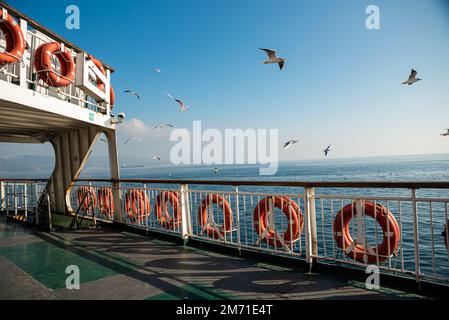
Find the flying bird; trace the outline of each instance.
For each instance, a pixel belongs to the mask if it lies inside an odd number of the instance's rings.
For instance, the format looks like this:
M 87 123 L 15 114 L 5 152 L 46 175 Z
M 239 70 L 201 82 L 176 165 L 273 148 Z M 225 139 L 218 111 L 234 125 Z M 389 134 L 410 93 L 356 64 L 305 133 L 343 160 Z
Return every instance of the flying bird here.
M 268 58 L 267 60 L 262 62 L 264 64 L 270 64 L 277 63 L 279 66 L 280 70 L 283 70 L 285 64 L 285 60 L 287 59 L 277 57 L 276 55 L 276 51 L 272 49 L 267 49 L 261 48 L 259 49 L 265 51 L 268 56 Z
M 326 158 L 328 154 L 329 153 L 331 145 L 330 145 L 324 150 L 323 151 L 325 155 Z
M 169 123 L 163 123 L 159 124 L 152 128 L 155 130 L 162 128 L 170 127 L 173 128 L 173 127 L 174 126 Z
M 219 173 L 219 169 L 218 168 L 214 168 L 214 173 L 217 174 Z
M 129 94 L 138 98 L 139 101 L 140 99 L 140 95 L 136 92 L 132 90 L 126 90 L 123 92 Z
M 155 68 L 154 67 L 153 72 L 158 73 L 162 72 L 161 71 L 161 69 L 159 68 Z
M 100 141 L 107 143 L 107 140 L 103 138 L 100 138 Z
M 417 72 L 416 70 L 412 69 L 409 77 L 408 80 L 402 83 L 403 84 L 409 85 L 409 86 L 413 84 L 418 81 L 423 80 L 419 78 L 416 78 Z
M 283 149 L 287 149 L 291 147 L 292 145 L 301 142 L 298 140 L 291 140 L 287 141 L 285 144 L 284 142 Z
M 152 155 L 151 158 L 152 160 L 156 160 L 160 161 L 162 159 L 158 156 Z
M 143 139 L 133 136 L 135 137 L 131 137 L 126 140 L 123 144 L 126 144 L 130 142 L 131 141 L 137 140 L 139 141 L 143 141 Z
M 448 131 L 441 134 L 439 135 L 442 136 L 449 136 L 449 129 L 445 129 Z
M 179 105 L 179 109 L 178 111 L 182 112 L 187 111 L 188 107 L 189 106 L 186 106 L 184 102 L 179 99 L 176 98 L 171 95 L 170 93 L 166 92 L 167 95 Z

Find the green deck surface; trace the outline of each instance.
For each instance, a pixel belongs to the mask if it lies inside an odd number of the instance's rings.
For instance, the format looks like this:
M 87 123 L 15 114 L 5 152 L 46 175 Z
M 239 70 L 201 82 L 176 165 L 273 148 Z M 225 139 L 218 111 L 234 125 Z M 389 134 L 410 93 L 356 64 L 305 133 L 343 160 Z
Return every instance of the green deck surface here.
M 49 288 L 53 289 L 64 288 L 66 279 L 68 275 L 65 272 L 67 266 L 72 265 L 78 266 L 82 271 L 79 283 L 83 283 L 111 276 L 117 273 L 96 263 L 83 258 L 78 255 L 46 242 L 36 242 L 12 247 L 0 248 L 0 254 L 15 264 L 24 271 Z

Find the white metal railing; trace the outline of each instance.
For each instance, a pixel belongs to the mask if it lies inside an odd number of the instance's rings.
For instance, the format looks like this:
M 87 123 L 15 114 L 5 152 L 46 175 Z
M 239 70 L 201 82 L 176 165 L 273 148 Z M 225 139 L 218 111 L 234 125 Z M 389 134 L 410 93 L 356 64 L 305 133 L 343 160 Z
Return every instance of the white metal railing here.
M 13 179 L 9 180 L 0 180 L 0 211 L 3 211 L 9 217 L 14 217 L 20 220 L 32 223 L 36 223 L 36 215 L 35 217 L 38 202 L 45 189 L 47 183 L 46 180 L 20 180 Z
M 357 268 L 365 268 L 369 265 L 376 265 L 385 272 L 438 282 L 449 285 L 449 253 L 446 246 L 449 234 L 441 235 L 448 223 L 449 184 L 391 184 L 367 183 L 362 185 L 355 183 L 322 183 L 316 186 L 311 183 L 204 181 L 184 181 L 122 180 L 119 187 L 113 187 L 118 181 L 102 180 L 81 180 L 70 191 L 69 198 L 71 202 L 68 207 L 78 208 L 84 200 L 93 202 L 93 210 L 87 210 L 86 215 L 101 221 L 116 221 L 141 229 L 209 242 L 238 249 L 263 252 L 300 259 L 310 264 L 317 263 L 335 264 Z M 22 215 L 31 221 L 33 209 L 45 188 L 46 180 L 0 180 L 1 210 L 12 216 Z M 382 254 L 378 246 L 393 234 L 388 223 L 384 231 L 374 220 L 382 211 L 374 210 L 374 217 L 369 215 L 369 207 L 382 208 L 394 217 L 398 227 L 397 248 L 387 240 L 387 255 Z M 348 245 L 338 246 L 338 232 L 345 230 L 336 225 L 337 215 L 349 209 L 348 231 L 354 241 Z M 357 245 L 367 249 L 362 252 L 350 251 Z M 94 198 L 84 197 L 87 190 Z
M 49 86 L 39 80 L 34 65 L 34 58 L 36 50 L 39 46 L 45 43 L 54 42 L 64 43 L 65 50 L 69 51 L 75 61 L 78 53 L 82 50 L 72 46 L 61 38 L 55 38 L 55 34 L 34 22 L 18 15 L 11 7 L 8 13 L 12 15 L 20 25 L 26 41 L 27 47 L 21 61 L 15 63 L 3 65 L 0 69 L 0 81 L 6 81 L 39 93 L 45 96 L 53 97 L 91 110 L 97 112 L 108 113 L 108 103 L 105 101 L 98 101 L 76 86 L 74 80 L 69 86 L 57 88 Z M 52 60 L 52 65 L 55 71 L 60 72 L 60 65 L 58 60 L 54 56 Z M 4 51 L 5 47 L 5 41 L 3 35 L 0 38 L 0 51 Z M 107 76 L 107 81 L 111 81 L 109 75 L 110 70 L 106 68 Z M 91 79 L 91 81 L 96 81 L 96 79 Z
M 76 207 L 78 189 L 89 186 L 98 197 L 100 188 L 111 188 L 113 197 L 119 197 L 120 206 L 108 214 L 101 210 L 99 204 L 91 214 L 101 219 L 119 221 L 138 228 L 177 235 L 181 237 L 216 243 L 220 245 L 297 258 L 311 264 L 316 262 L 364 268 L 368 265 L 376 265 L 386 272 L 414 277 L 419 281 L 425 279 L 449 284 L 449 254 L 445 244 L 448 239 L 441 235 L 448 220 L 448 197 L 438 196 L 449 190 L 449 185 L 432 189 L 432 185 L 407 184 L 399 185 L 373 183 L 373 190 L 368 186 L 359 186 L 355 183 L 343 183 L 341 188 L 334 183 L 323 183 L 316 187 L 311 183 L 291 183 L 273 182 L 271 186 L 266 182 L 234 182 L 154 181 L 122 180 L 120 188 L 113 188 L 107 180 L 79 181 L 72 191 L 72 206 Z M 351 209 L 348 231 L 352 238 L 352 244 L 339 247 L 336 239 L 343 228 L 336 228 L 335 222 L 337 213 Z M 382 208 L 394 218 L 398 227 L 396 243 L 389 241 L 394 231 L 388 223 L 384 231 L 375 220 L 381 212 L 375 209 L 373 218 L 366 211 L 371 207 Z M 137 189 L 146 200 L 131 210 L 129 195 Z M 386 256 L 379 248 L 380 244 L 386 241 Z M 206 205 L 208 200 L 217 199 L 216 204 Z M 228 218 L 224 214 L 225 210 L 230 212 Z M 166 196 L 170 192 L 177 197 Z M 420 188 L 419 197 L 416 188 Z M 259 205 L 263 201 L 266 207 Z

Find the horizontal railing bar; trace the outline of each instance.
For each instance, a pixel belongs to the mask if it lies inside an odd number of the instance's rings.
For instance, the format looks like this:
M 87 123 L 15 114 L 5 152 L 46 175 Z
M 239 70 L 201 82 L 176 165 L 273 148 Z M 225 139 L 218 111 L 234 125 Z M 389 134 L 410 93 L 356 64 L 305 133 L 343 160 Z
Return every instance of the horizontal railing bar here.
M 0 178 L 0 181 L 5 182 L 22 183 L 32 183 L 41 182 L 45 182 L 45 183 L 49 181 L 49 179 L 26 179 L 4 178 Z
M 304 196 L 301 194 L 295 194 L 281 193 L 283 194 L 275 193 L 254 192 L 250 192 L 240 191 L 239 192 L 233 191 L 227 191 L 207 190 L 194 190 L 192 189 L 187 192 L 192 193 L 214 193 L 230 195 L 252 196 L 276 196 L 281 195 L 287 197 L 297 198 L 301 198 Z
M 319 194 L 315 195 L 316 200 L 317 199 L 323 199 L 344 200 L 371 200 L 375 201 L 375 200 L 396 201 L 412 201 L 412 198 L 408 197 L 396 197 L 374 196 L 369 196 L 347 195 L 318 195 Z M 449 201 L 449 199 L 442 199 L 441 203 L 447 200 Z
M 449 189 L 449 182 L 406 182 L 408 181 L 400 182 L 370 181 L 347 182 L 345 181 L 262 181 L 240 180 L 192 180 L 170 179 L 121 179 L 117 180 L 105 179 L 77 179 L 81 182 L 104 182 L 139 183 L 180 184 L 203 185 L 218 185 L 241 186 L 266 186 L 285 187 L 330 188 L 328 187 L 337 188 L 390 188 L 395 189 L 399 188 L 408 189 Z
M 262 186 L 285 187 L 330 188 L 370 188 L 411 189 L 449 189 L 449 182 L 394 182 L 372 181 L 343 182 L 335 181 L 328 182 L 324 181 L 262 181 L 240 180 L 192 180 L 170 179 L 121 179 L 117 180 L 111 179 L 88 179 L 85 178 L 76 180 L 79 182 L 102 182 L 111 183 L 115 182 L 122 183 L 134 183 L 171 184 L 180 185 L 180 184 L 203 185 L 209 185 L 248 186 Z M 21 182 L 46 182 L 49 180 L 44 178 L 36 179 L 26 179 L 4 178 L 0 178 L 0 181 Z M 322 195 L 322 197 L 330 197 L 327 195 Z

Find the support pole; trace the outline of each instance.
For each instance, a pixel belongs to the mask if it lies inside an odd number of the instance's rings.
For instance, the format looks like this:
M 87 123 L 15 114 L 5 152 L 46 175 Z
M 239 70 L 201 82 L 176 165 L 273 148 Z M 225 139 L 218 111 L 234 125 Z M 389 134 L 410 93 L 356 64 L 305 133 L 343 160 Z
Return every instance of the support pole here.
M 108 142 L 109 158 L 110 174 L 112 181 L 112 189 L 114 201 L 114 206 L 116 211 L 115 214 L 115 220 L 123 221 L 122 210 L 122 205 L 121 207 L 122 199 L 122 195 L 120 191 L 120 183 L 118 182 L 120 178 L 119 162 L 118 157 L 118 152 L 116 135 L 114 130 L 109 130 L 105 132 Z
M 316 259 L 318 253 L 317 238 L 316 220 L 315 199 L 314 188 L 310 188 L 306 187 L 304 191 L 305 222 L 306 249 L 306 261 L 309 266 L 309 271 L 311 272 L 313 264 Z
M 417 205 L 416 196 L 416 189 L 412 189 L 411 192 L 412 199 L 413 221 L 414 233 L 413 231 L 414 239 L 414 246 L 415 266 L 416 280 L 419 284 L 420 280 L 421 271 L 420 266 L 420 260 L 419 239 L 419 222 Z
M 182 237 L 185 241 L 189 239 L 192 234 L 191 211 L 190 213 L 188 186 L 187 184 L 182 184 L 180 188 L 181 200 L 180 199 L 181 203 L 182 225 L 181 234 Z

